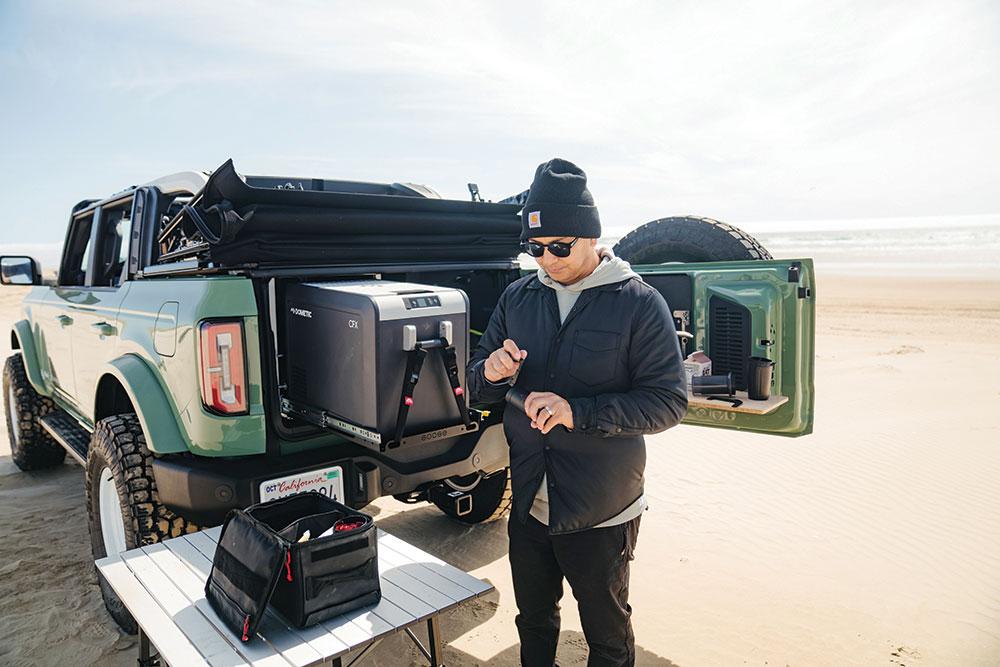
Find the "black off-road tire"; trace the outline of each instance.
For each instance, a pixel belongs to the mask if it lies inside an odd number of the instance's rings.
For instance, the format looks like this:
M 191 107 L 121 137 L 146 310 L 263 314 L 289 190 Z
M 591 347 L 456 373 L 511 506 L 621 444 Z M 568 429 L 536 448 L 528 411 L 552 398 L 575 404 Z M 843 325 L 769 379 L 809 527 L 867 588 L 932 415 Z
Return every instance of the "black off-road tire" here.
M 58 409 L 52 399 L 39 395 L 28 380 L 22 356 L 19 352 L 7 358 L 3 370 L 3 392 L 6 410 L 8 436 L 13 461 L 23 471 L 35 470 L 58 465 L 65 460 L 66 450 L 48 434 L 38 419 Z
M 771 255 L 757 240 L 737 227 L 713 219 L 691 216 L 684 216 L 659 219 L 642 225 L 621 239 L 613 248 L 615 255 L 634 265 L 674 262 L 704 262 L 772 259 Z
M 472 497 L 472 509 L 470 513 L 458 516 L 453 503 L 434 500 L 434 504 L 444 513 L 460 522 L 467 524 L 487 523 L 503 518 L 509 514 L 513 497 L 510 481 L 509 468 L 485 478 L 481 478 L 475 486 L 467 491 Z M 463 489 L 461 480 L 455 480 L 456 491 Z
M 115 486 L 124 524 L 126 550 L 157 543 L 166 539 L 199 531 L 201 527 L 176 515 L 159 502 L 151 465 L 152 455 L 146 447 L 146 440 L 137 416 L 130 413 L 105 418 L 98 422 L 91 439 L 86 466 L 86 495 L 92 551 L 95 560 L 107 556 L 103 535 L 100 507 L 100 479 L 105 467 L 109 470 Z M 100 588 L 107 610 L 122 630 L 130 634 L 137 633 L 137 624 L 109 584 L 98 574 Z

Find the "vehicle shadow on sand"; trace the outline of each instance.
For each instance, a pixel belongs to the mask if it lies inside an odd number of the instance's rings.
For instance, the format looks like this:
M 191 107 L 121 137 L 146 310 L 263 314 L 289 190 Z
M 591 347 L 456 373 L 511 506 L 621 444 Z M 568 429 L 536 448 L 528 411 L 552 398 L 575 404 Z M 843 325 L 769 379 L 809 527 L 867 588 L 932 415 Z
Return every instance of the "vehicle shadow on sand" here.
M 477 569 L 506 557 L 508 548 L 506 521 L 502 520 L 484 524 L 467 525 L 445 515 L 435 507 L 428 505 L 417 505 L 398 513 L 386 516 L 376 516 L 376 523 L 378 527 L 466 572 Z M 375 508 L 369 507 L 361 511 L 369 512 Z

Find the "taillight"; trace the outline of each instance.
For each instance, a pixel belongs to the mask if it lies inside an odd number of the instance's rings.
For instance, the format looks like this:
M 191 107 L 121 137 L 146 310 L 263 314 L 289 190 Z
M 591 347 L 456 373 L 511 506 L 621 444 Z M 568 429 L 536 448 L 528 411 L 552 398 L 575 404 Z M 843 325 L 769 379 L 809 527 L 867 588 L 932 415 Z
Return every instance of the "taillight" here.
M 199 325 L 199 335 L 201 350 L 201 392 L 204 405 L 212 411 L 230 414 L 246 412 L 248 408 L 246 390 L 247 386 L 244 355 L 242 322 L 204 322 Z

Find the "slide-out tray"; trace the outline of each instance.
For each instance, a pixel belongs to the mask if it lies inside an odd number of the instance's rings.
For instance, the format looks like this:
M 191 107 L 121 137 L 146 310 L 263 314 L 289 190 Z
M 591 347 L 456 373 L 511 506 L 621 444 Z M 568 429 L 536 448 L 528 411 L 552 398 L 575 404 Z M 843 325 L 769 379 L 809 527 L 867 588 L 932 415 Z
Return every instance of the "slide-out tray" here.
M 688 395 L 689 406 L 694 406 L 746 413 L 763 415 L 772 412 L 789 400 L 787 396 L 772 395 L 766 400 L 750 400 L 746 391 L 737 391 L 732 398 L 738 399 L 743 401 L 742 405 L 736 407 L 725 401 L 709 400 L 709 396 L 692 394 L 689 390 Z

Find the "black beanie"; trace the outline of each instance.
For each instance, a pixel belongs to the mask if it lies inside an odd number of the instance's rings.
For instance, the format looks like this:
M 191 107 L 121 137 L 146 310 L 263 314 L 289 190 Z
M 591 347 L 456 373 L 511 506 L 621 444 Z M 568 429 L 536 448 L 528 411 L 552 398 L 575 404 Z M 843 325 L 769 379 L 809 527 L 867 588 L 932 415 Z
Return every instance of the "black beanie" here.
M 536 237 L 569 237 L 598 238 L 601 234 L 599 215 L 592 196 L 586 185 L 586 175 L 583 170 L 567 160 L 555 158 L 540 165 L 537 169 L 521 214 L 522 226 L 521 241 Z

